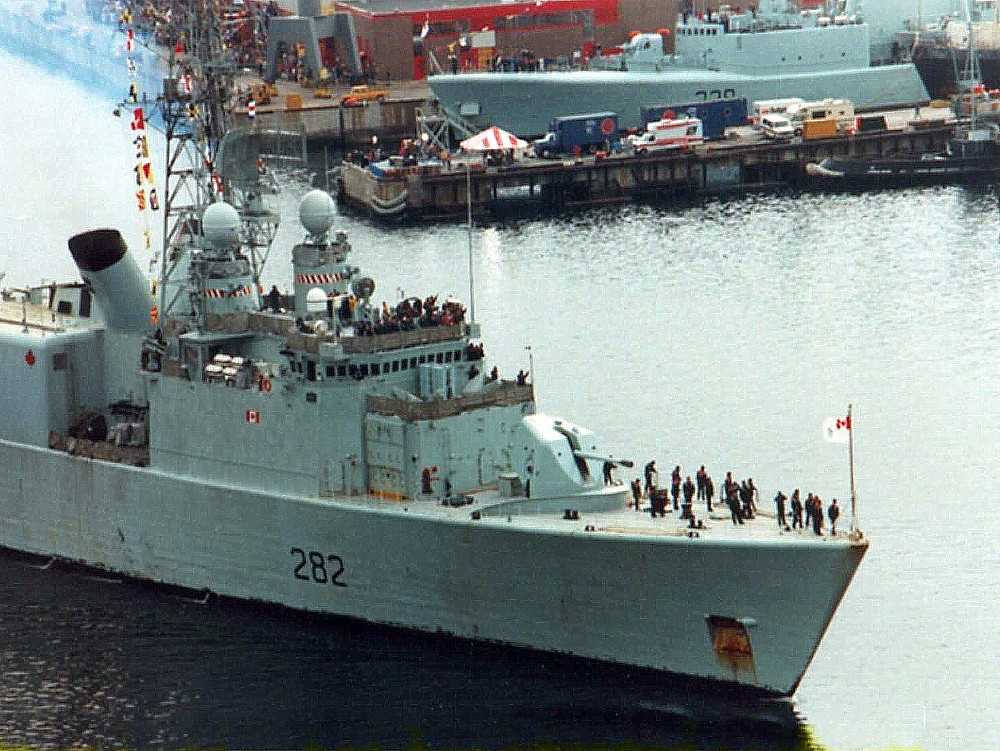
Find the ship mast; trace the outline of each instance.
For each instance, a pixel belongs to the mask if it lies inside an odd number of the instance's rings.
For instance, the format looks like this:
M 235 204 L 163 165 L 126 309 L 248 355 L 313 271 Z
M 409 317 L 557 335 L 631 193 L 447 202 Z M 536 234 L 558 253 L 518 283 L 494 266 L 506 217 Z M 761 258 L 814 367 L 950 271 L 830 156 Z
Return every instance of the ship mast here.
M 249 133 L 255 149 L 253 155 L 238 146 L 249 135 L 245 129 L 232 128 L 231 107 L 235 99 L 236 58 L 223 37 L 220 0 L 175 0 L 172 6 L 172 45 L 168 59 L 169 75 L 164 84 L 162 106 L 166 147 L 166 179 L 159 307 L 166 314 L 183 315 L 188 308 L 183 298 L 186 291 L 191 297 L 191 308 L 197 313 L 202 299 L 183 269 L 192 251 L 200 249 L 201 215 L 206 206 L 221 198 L 232 204 L 240 214 L 242 247 L 249 253 L 255 295 L 259 294 L 262 270 L 278 227 L 278 214 L 263 207 L 263 194 L 277 192 L 264 173 L 256 136 L 265 134 Z
M 166 182 L 159 306 L 165 315 L 174 310 L 187 286 L 186 275 L 177 273 L 180 264 L 187 261 L 191 250 L 197 247 L 201 211 L 219 195 L 224 195 L 224 185 L 214 169 L 214 159 L 227 127 L 226 105 L 232 90 L 234 68 L 225 64 L 219 21 L 218 0 L 194 0 L 194 2 L 174 2 L 171 9 L 173 19 L 170 37 L 174 40 L 168 58 L 169 74 L 164 83 L 162 112 L 164 123 L 166 162 Z

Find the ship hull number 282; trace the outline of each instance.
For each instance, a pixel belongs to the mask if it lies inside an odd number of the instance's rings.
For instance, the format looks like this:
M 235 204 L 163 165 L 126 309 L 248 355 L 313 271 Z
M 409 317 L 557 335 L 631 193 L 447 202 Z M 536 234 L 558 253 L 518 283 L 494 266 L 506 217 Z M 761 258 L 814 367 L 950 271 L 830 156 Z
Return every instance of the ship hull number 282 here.
M 306 551 L 300 548 L 291 548 L 290 553 L 296 563 L 293 573 L 295 578 L 301 580 L 323 585 L 330 584 L 343 587 L 348 585 L 339 579 L 344 573 L 344 565 L 343 560 L 340 556 L 333 554 L 326 554 L 316 551 Z

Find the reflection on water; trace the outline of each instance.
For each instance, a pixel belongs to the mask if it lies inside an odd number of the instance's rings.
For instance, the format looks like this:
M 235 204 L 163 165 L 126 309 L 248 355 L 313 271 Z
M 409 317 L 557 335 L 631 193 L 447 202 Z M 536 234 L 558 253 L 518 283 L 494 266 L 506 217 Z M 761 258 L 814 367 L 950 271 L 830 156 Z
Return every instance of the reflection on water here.
M 0 562 L 0 627 L 6 645 L 0 656 L 0 738 L 6 744 L 45 748 L 74 746 L 164 748 L 218 745 L 234 748 L 381 746 L 396 749 L 418 739 L 431 748 L 502 748 L 542 744 L 619 745 L 627 742 L 653 747 L 786 749 L 807 746 L 810 738 L 790 702 L 736 697 L 668 683 L 662 676 L 429 635 L 414 634 L 337 619 L 309 617 L 287 611 L 232 604 L 192 605 L 137 585 L 98 583 L 57 568 L 42 572 L 7 559 Z

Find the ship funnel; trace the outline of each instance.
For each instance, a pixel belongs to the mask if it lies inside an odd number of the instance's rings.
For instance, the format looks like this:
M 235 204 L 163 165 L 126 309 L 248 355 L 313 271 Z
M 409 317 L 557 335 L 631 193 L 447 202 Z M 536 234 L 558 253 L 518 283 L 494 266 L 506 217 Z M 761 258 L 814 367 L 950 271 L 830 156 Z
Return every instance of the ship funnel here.
M 112 329 L 125 332 L 143 333 L 150 329 L 150 313 L 153 303 L 146 280 L 128 249 L 120 233 L 113 229 L 98 229 L 78 234 L 68 240 L 69 249 L 84 280 L 92 289 L 106 323 Z

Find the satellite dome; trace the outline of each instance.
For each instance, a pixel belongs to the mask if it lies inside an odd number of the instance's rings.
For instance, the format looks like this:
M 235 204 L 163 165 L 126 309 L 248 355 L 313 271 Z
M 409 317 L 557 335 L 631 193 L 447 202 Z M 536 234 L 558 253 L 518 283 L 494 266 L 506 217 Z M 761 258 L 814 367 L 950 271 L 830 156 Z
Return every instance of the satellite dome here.
M 307 311 L 312 312 L 321 311 L 326 308 L 327 295 L 322 288 L 314 287 L 308 290 L 306 298 Z
M 335 216 L 335 208 L 333 200 L 325 191 L 317 189 L 309 192 L 301 200 L 299 210 L 300 221 L 309 233 L 315 236 L 323 236 L 333 224 Z
M 240 238 L 241 221 L 237 210 L 228 203 L 220 201 L 210 205 L 205 209 L 202 220 L 203 237 L 214 247 L 219 248 L 231 247 L 239 244 Z

